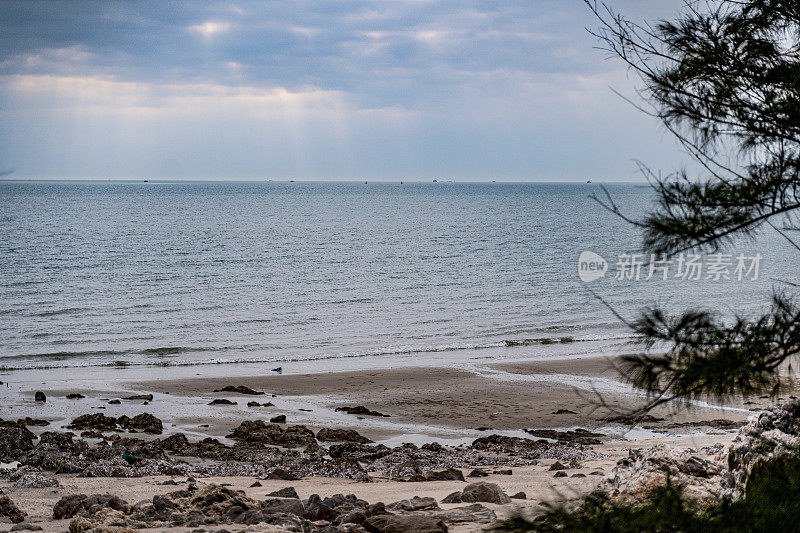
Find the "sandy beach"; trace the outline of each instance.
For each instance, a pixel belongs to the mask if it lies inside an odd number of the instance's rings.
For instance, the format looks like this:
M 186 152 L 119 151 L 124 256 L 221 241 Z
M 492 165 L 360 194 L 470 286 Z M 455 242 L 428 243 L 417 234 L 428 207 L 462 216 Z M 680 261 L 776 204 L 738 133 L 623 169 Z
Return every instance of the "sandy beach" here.
M 67 494 L 111 493 L 132 504 L 181 488 L 190 476 L 197 490 L 241 489 L 248 497 L 261 501 L 271 492 L 291 485 L 307 506 L 310 495 L 352 494 L 371 504 L 379 501 L 388 504 L 417 496 L 434 498 L 442 514 L 462 507 L 440 501 L 472 481 L 495 483 L 508 495 L 524 492 L 526 499 L 504 504 L 484 502 L 497 519 L 519 511 L 534 515 L 545 502 L 565 503 L 588 493 L 633 449 L 648 449 L 659 444 L 690 448 L 709 457 L 734 437 L 736 430 L 754 410 L 769 404 L 715 406 L 705 405 L 655 410 L 647 420 L 637 425 L 617 417 L 641 404 L 642 395 L 621 382 L 609 359 L 575 358 L 561 360 L 517 361 L 461 368 L 429 367 L 303 374 L 188 377 L 174 379 L 165 371 L 159 379 L 137 379 L 133 372 L 111 384 L 98 380 L 73 389 L 62 382 L 15 381 L 13 372 L 3 390 L 2 417 L 7 420 L 28 418 L 48 420 L 49 426 L 28 426 L 35 434 L 71 430 L 67 426 L 81 414 L 123 418 L 148 412 L 164 424 L 162 433 L 103 431 L 89 434 L 72 428 L 76 440 L 82 433 L 91 447 L 121 448 L 135 454 L 149 441 L 160 447 L 151 469 L 127 465 L 119 459 L 101 459 L 102 467 L 76 466 L 76 473 L 45 475 L 58 481 L 59 487 L 27 488 L 2 479 L 0 486 L 27 515 L 26 520 L 48 531 L 64 531 L 70 520 L 52 520 L 52 507 Z M 305 440 L 278 442 L 278 450 L 300 446 L 315 462 L 292 481 L 268 479 L 276 466 L 299 469 L 296 456 L 278 455 L 265 464 L 253 447 L 264 440 L 241 430 L 254 420 L 266 425 L 271 419 L 280 439 L 299 426 L 312 436 Z M 370 456 L 372 445 L 401 460 L 429 454 L 408 472 L 431 472 L 454 465 L 463 478 L 475 468 L 485 468 L 488 477 L 430 481 L 404 481 L 395 466 Z M 345 446 L 334 461 L 356 461 L 363 473 L 354 474 L 346 469 L 331 477 L 322 454 L 334 453 L 325 446 Z M 336 444 L 312 437 L 334 429 L 346 439 L 363 439 L 377 444 Z M 450 531 L 478 531 L 488 526 L 487 521 L 464 522 L 449 515 Z M 172 476 L 158 475 L 167 457 L 177 466 Z M 555 478 L 551 466 L 558 461 L 566 465 L 566 476 Z M 351 414 L 336 408 L 364 406 L 372 414 Z M 177 449 L 167 446 L 171 438 L 187 438 Z M 33 401 L 36 390 L 46 393 L 47 402 Z M 210 449 L 198 441 L 215 438 Z M 492 474 L 507 469 L 512 473 Z

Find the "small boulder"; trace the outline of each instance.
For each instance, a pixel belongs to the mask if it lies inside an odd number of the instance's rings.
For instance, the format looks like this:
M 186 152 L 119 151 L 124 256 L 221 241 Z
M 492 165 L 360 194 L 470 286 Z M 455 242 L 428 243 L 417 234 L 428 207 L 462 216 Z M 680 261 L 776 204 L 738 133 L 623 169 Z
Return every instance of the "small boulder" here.
M 557 471 L 554 475 L 553 477 L 556 478 L 566 477 L 568 476 L 566 472 L 562 471 Z
M 68 399 L 81 399 L 85 398 L 85 396 L 79 393 L 69 393 L 71 394 L 67 394 L 66 397 Z
M 484 482 L 478 482 L 467 485 L 462 491 L 461 496 L 461 502 L 466 503 L 485 502 L 499 504 L 505 504 L 510 503 L 510 499 L 502 489 L 497 484 Z
M 208 405 L 237 405 L 237 403 L 227 399 L 215 399 L 208 403 Z
M 153 415 L 148 413 L 142 413 L 126 421 L 125 427 L 130 430 L 138 430 L 153 434 L 161 434 L 163 431 L 163 426 L 162 421 Z
M 488 472 L 478 468 L 477 468 L 473 470 L 466 476 L 469 477 L 488 477 Z
M 442 498 L 442 503 L 451 504 L 457 504 L 462 503 L 461 496 L 461 491 L 457 491 L 450 494 L 443 499 Z
M 559 462 L 561 461 L 556 460 L 549 468 L 548 470 L 551 471 L 563 470 L 567 467 L 561 463 Z
M 510 496 L 511 499 L 520 499 L 524 500 L 527 499 L 526 494 L 525 492 L 519 492 L 515 494 Z
M 134 395 L 123 398 L 123 399 L 128 400 L 141 400 L 148 401 L 148 402 L 153 400 L 153 394 L 137 394 L 139 395 Z
M 305 515 L 305 507 L 299 499 L 289 498 L 272 498 L 260 502 L 261 511 L 267 514 L 286 513 L 301 516 Z
M 464 475 L 460 469 L 448 468 L 448 469 L 436 472 L 430 472 L 425 475 L 425 481 L 465 481 Z
M 9 496 L 0 491 L 0 515 L 9 518 L 12 523 L 19 523 L 23 522 L 27 514 L 16 506 Z
M 280 468 L 276 468 L 267 474 L 266 479 L 280 480 L 291 481 L 295 481 L 299 479 L 298 477 L 292 474 L 288 471 L 284 469 Z
M 286 415 L 279 415 L 275 416 L 270 419 L 270 423 L 286 423 L 286 419 L 287 419 Z
M 299 495 L 293 487 L 286 487 L 268 494 L 268 496 L 274 497 L 285 498 L 292 498 L 299 499 Z
M 44 392 L 40 391 L 36 391 L 34 396 L 34 400 L 37 402 L 46 402 L 46 396 Z

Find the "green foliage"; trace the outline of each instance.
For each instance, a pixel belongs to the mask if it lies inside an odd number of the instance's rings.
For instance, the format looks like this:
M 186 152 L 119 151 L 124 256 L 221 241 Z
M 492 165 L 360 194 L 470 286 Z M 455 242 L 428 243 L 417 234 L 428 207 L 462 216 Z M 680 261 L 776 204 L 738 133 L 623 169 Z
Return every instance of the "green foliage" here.
M 641 220 L 632 220 L 620 212 L 610 195 L 598 202 L 641 229 L 644 252 L 669 257 L 689 250 L 717 252 L 739 238 L 755 239 L 760 229 L 770 225 L 800 251 L 800 247 L 789 234 L 800 229 L 798 214 L 800 210 L 800 3 L 796 0 L 726 0 L 688 1 L 675 20 L 638 24 L 593 1 L 585 0 L 602 25 L 595 33 L 604 48 L 623 61 L 642 80 L 642 110 L 659 119 L 703 170 L 695 177 L 680 171 L 663 178 L 642 166 L 652 184 L 657 198 L 655 208 Z M 665 355 L 643 354 L 624 358 L 622 369 L 631 382 L 651 393 L 651 401 L 644 409 L 675 399 L 689 399 L 707 395 L 723 397 L 777 391 L 779 367 L 800 353 L 800 308 L 784 293 L 775 295 L 771 312 L 752 320 L 738 318 L 731 324 L 704 310 L 690 310 L 673 319 L 657 308 L 648 310 L 631 326 L 649 348 L 665 349 Z M 789 281 L 790 289 L 800 286 Z
M 746 488 L 746 495 L 737 501 L 723 500 L 716 504 L 702 509 L 695 508 L 687 500 L 682 487 L 672 484 L 654 489 L 640 504 L 624 504 L 611 502 L 603 493 L 592 493 L 577 509 L 571 510 L 564 507 L 553 507 L 534 520 L 517 515 L 498 524 L 494 531 L 550 533 L 560 532 L 591 533 L 686 532 L 718 533 L 729 532 L 778 532 L 800 531 L 800 454 L 796 453 L 760 463 L 754 468 Z

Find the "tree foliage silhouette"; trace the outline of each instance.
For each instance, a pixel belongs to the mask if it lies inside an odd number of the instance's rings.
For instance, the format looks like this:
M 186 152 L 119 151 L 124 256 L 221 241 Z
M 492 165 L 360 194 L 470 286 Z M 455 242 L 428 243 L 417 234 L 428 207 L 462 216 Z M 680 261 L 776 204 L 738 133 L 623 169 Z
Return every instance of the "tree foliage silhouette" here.
M 800 250 L 792 235 L 798 227 L 800 172 L 800 3 L 796 0 L 726 0 L 688 1 L 675 20 L 637 24 L 604 5 L 585 0 L 600 22 L 600 29 L 589 31 L 599 39 L 602 48 L 621 61 L 642 80 L 637 107 L 660 120 L 702 170 L 695 176 L 681 170 L 663 178 L 641 165 L 656 192 L 656 207 L 642 219 L 627 219 L 609 196 L 595 199 L 642 230 L 644 252 L 672 258 L 687 251 L 718 252 L 740 237 L 757 240 L 760 232 L 771 227 Z M 631 326 L 646 346 L 660 350 L 624 357 L 620 369 L 631 383 L 648 391 L 650 398 L 643 412 L 665 402 L 707 396 L 726 397 L 780 390 L 780 369 L 790 364 L 800 351 L 800 312 L 792 292 L 799 285 L 788 283 L 773 295 L 771 310 L 758 318 L 737 317 L 732 323 L 710 310 L 689 310 L 674 318 L 657 308 L 648 309 Z

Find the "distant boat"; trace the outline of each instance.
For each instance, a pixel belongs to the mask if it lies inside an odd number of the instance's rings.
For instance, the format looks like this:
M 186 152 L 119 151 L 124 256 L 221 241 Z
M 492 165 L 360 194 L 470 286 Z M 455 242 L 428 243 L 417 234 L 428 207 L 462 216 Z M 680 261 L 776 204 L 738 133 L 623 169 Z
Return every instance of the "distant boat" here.
M 146 183 L 150 181 L 148 179 L 144 179 L 144 180 L 142 181 Z
M 590 184 L 593 182 L 591 180 L 586 180 L 588 181 L 585 183 Z
M 438 183 L 438 180 L 437 179 L 433 179 L 433 183 Z
M 296 181 L 294 180 L 289 180 L 290 183 L 294 183 Z

